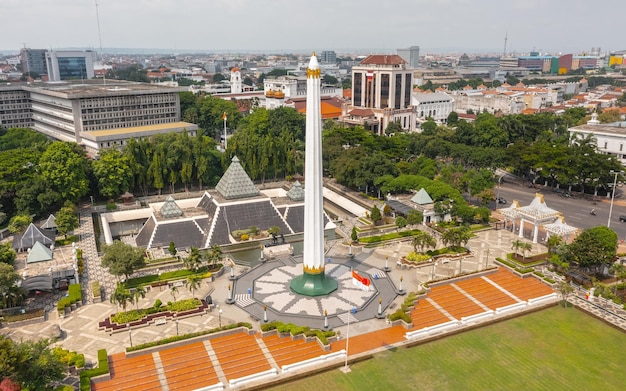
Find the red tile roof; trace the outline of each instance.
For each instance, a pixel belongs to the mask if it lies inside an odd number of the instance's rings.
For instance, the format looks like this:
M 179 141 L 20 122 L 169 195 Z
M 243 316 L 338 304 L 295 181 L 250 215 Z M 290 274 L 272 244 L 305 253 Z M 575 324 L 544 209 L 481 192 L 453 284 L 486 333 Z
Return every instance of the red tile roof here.
M 408 63 L 401 57 L 397 55 L 370 55 L 363 60 L 360 64 L 361 65 L 400 65 Z
M 367 117 L 374 116 L 374 112 L 370 109 L 362 109 L 356 108 L 349 112 L 348 114 L 354 116 Z

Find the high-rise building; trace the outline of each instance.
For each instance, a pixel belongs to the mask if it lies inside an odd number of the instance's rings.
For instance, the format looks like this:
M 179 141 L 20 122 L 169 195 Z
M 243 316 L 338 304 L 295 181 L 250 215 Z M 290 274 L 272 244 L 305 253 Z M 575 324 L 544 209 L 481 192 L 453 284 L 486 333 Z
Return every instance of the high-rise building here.
M 412 46 L 405 49 L 397 49 L 397 54 L 401 57 L 408 63 L 408 67 L 413 68 L 419 68 L 419 56 L 420 46 Z
M 320 57 L 320 61 L 321 63 L 325 63 L 336 64 L 337 60 L 336 53 L 335 51 L 322 51 Z
M 48 74 L 46 62 L 46 57 L 47 49 L 37 49 L 23 48 L 20 52 L 21 63 L 22 67 L 22 72 L 25 73 L 31 72 L 40 75 L 46 75 Z
M 352 68 L 352 104 L 344 107 L 342 121 L 347 124 L 361 125 L 380 135 L 384 134 L 385 130 L 392 122 L 396 122 L 403 129 L 409 131 L 415 131 L 415 110 L 412 105 L 413 69 L 407 68 L 407 62 L 398 55 L 371 55 Z
M 90 50 L 84 51 L 58 51 L 54 50 L 46 53 L 46 59 L 49 81 L 55 81 L 77 79 L 79 80 L 90 79 L 94 77 L 94 64 L 96 53 Z

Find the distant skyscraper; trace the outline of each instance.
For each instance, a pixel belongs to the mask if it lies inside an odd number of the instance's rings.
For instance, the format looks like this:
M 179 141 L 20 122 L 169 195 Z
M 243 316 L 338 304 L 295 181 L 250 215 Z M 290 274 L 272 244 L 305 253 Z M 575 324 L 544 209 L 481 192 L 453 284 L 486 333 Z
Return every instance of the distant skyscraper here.
M 47 49 L 36 49 L 22 48 L 20 53 L 22 68 L 23 73 L 33 72 L 43 76 L 48 74 L 46 63 L 46 57 Z
M 335 51 L 322 51 L 320 57 L 320 61 L 323 63 L 330 63 L 334 64 L 337 62 L 336 53 Z
M 397 54 L 405 60 L 410 68 L 419 68 L 419 56 L 420 46 L 412 46 L 405 49 L 397 49 Z
M 46 52 L 46 60 L 48 72 L 48 77 L 50 81 L 56 81 L 72 79 L 89 79 L 94 77 L 94 69 L 95 51 L 56 51 Z

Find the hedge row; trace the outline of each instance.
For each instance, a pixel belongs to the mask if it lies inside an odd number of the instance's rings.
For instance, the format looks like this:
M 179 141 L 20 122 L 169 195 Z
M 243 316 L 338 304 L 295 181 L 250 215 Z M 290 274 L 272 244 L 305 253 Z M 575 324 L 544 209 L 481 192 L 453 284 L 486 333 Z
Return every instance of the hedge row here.
M 162 281 L 166 281 L 175 280 L 187 277 L 193 275 L 197 275 L 203 278 L 207 278 L 211 277 L 211 272 L 208 272 L 207 266 L 201 266 L 197 272 L 189 270 L 184 269 L 170 272 L 165 272 L 160 274 L 156 274 L 150 275 L 129 279 L 124 284 L 127 289 L 136 288 L 134 287 L 149 285 L 156 282 Z
M 306 326 L 299 326 L 292 323 L 285 323 L 277 321 L 267 323 L 261 325 L 261 330 L 264 332 L 270 331 L 276 329 L 280 333 L 289 333 L 293 336 L 303 334 L 307 337 L 311 337 L 316 336 L 320 341 L 324 345 L 328 345 L 328 338 L 336 335 L 336 332 L 330 330 L 324 331 L 317 329 L 312 329 Z
M 159 340 L 142 344 L 141 344 L 126 348 L 126 352 L 131 352 L 148 348 L 163 345 L 174 342 L 176 342 L 196 337 L 215 333 L 221 331 L 228 330 L 240 327 L 245 327 L 252 330 L 252 324 L 244 322 L 238 322 L 240 323 L 231 324 L 216 328 L 208 330 L 186 334 L 174 336 Z
M 82 292 L 80 284 L 70 284 L 68 288 L 68 296 L 62 298 L 58 301 L 57 306 L 57 310 L 62 313 L 65 309 L 65 308 L 80 301 L 82 302 Z
M 109 369 L 108 356 L 106 349 L 99 349 L 98 352 L 98 367 L 88 370 L 82 371 L 80 374 L 80 391 L 91 391 L 91 378 L 109 373 Z

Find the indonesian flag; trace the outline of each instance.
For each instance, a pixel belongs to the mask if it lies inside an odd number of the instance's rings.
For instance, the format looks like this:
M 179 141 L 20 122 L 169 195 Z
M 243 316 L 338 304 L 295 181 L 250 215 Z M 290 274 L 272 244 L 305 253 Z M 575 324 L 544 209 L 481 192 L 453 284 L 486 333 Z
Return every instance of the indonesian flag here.
M 356 271 L 352 270 L 352 279 L 353 285 L 354 285 L 365 291 L 369 291 L 370 287 L 370 280 L 367 278 L 359 275 Z
M 224 112 L 222 118 L 225 122 L 227 119 L 227 114 L 228 113 Z
M 366 75 L 367 79 L 367 81 L 372 81 L 373 75 L 373 71 L 367 71 Z

